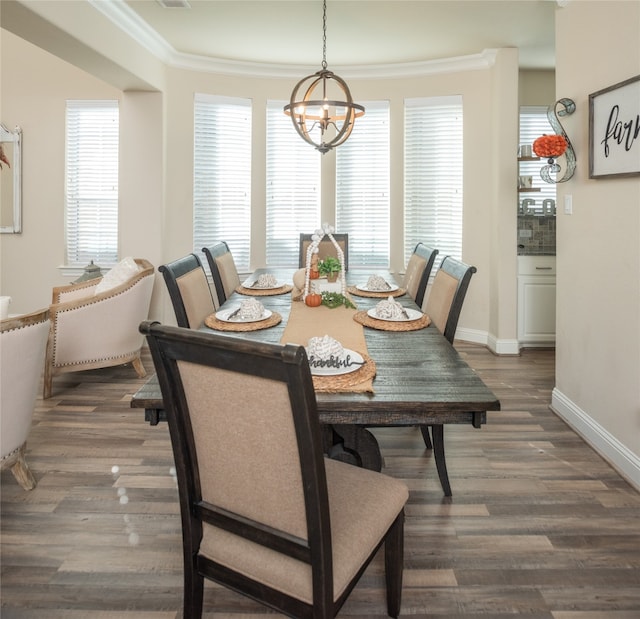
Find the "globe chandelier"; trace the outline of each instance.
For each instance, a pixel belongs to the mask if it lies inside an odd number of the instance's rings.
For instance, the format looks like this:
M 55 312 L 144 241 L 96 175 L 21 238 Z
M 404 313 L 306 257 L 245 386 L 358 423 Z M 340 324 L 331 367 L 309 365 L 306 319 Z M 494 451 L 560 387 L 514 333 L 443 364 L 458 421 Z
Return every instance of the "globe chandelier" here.
M 284 113 L 291 117 L 294 127 L 303 140 L 312 145 L 323 154 L 345 142 L 352 132 L 356 118 L 363 116 L 365 112 L 364 107 L 353 102 L 349 88 L 344 80 L 327 69 L 326 54 L 326 0 L 323 0 L 323 56 L 321 70 L 300 80 L 294 88 L 290 98 L 290 103 L 284 107 Z

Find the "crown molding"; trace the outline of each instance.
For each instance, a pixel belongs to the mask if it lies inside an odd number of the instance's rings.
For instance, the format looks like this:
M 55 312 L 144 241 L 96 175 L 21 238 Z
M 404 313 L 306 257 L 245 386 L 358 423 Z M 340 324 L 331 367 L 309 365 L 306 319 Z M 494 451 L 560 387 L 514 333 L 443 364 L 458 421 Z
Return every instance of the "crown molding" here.
M 114 0 L 107 2 L 100 0 L 88 0 L 92 6 L 110 20 L 131 38 L 165 64 L 173 68 L 217 74 L 258 78 L 298 78 L 302 75 L 311 74 L 319 70 L 320 66 L 257 63 L 214 58 L 178 52 L 162 37 L 143 20 L 122 0 Z M 480 53 L 466 56 L 433 60 L 388 64 L 341 66 L 332 66 L 331 70 L 343 77 L 354 79 L 396 79 L 416 77 L 423 77 L 428 75 L 487 69 L 494 64 L 498 49 L 486 49 Z

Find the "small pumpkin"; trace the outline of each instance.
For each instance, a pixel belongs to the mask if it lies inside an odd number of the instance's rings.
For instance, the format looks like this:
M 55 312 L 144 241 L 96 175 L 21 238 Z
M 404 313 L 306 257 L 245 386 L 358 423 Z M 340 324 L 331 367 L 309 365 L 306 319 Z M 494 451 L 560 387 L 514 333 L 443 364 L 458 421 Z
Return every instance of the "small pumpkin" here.
M 305 296 L 305 304 L 310 307 L 319 307 L 322 303 L 322 298 L 321 294 L 315 293 L 310 293 Z
M 318 270 L 316 269 L 310 269 L 309 274 L 309 278 L 312 279 L 318 279 L 320 275 Z

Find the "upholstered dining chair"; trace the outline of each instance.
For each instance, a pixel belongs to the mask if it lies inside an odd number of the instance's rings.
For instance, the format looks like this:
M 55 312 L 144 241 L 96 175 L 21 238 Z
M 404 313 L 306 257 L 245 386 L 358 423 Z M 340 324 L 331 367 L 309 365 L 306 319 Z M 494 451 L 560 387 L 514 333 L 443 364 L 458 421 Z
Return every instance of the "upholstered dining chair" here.
M 425 312 L 431 319 L 433 324 L 452 345 L 453 343 L 458 322 L 471 277 L 477 271 L 476 267 L 468 265 L 447 255 L 443 260 L 435 276 L 432 287 L 426 301 Z M 444 492 L 446 496 L 451 496 L 451 489 L 447 469 L 444 448 L 443 425 L 431 425 L 431 437 L 429 433 L 429 426 L 424 425 L 420 427 L 426 447 L 433 450 L 439 478 Z
M 155 276 L 154 266 L 146 260 L 129 258 L 122 261 L 102 278 L 98 278 L 79 283 L 53 288 L 52 303 L 49 309 L 51 325 L 46 354 L 43 393 L 45 399 L 51 397 L 54 376 L 64 373 L 115 366 L 131 362 L 139 378 L 147 375 L 141 359 L 142 338 L 137 326 L 148 317 Z M 123 278 L 109 276 L 128 261 L 130 269 Z
M 36 481 L 25 459 L 26 442 L 30 431 L 38 387 L 42 374 L 45 351 L 50 325 L 48 308 L 34 313 L 10 318 L 0 321 L 0 382 L 2 386 L 0 390 L 0 453 L 2 470 L 10 468 L 16 480 L 26 490 L 32 490 L 36 485 Z
M 163 395 L 176 466 L 183 532 L 184 586 L 184 618 L 201 618 L 205 577 L 292 617 L 325 619 L 335 616 L 378 550 L 384 544 L 388 615 L 399 616 L 402 586 L 404 506 L 408 498 L 408 487 L 401 481 L 376 472 L 324 458 L 314 390 L 304 347 L 263 343 L 146 322 L 139 327 L 147 337 Z
M 335 247 L 328 237 L 325 237 L 319 241 L 318 250 L 318 257 L 320 261 L 329 256 L 337 257 L 337 252 Z M 299 268 L 306 268 L 306 256 L 308 248 L 312 241 L 312 234 L 301 233 L 299 247 Z M 340 248 L 343 252 L 344 256 L 344 265 L 345 271 L 348 271 L 349 263 L 349 256 L 348 233 L 336 233 L 332 235 Z
M 217 309 L 211 291 L 206 274 L 199 257 L 193 253 L 160 266 L 158 270 L 162 273 L 172 304 L 178 326 L 188 328 L 200 328 L 207 317 Z
M 219 305 L 223 304 L 240 284 L 238 272 L 232 254 L 229 249 L 228 244 L 224 241 L 217 241 L 212 245 L 201 249 L 206 256 L 213 280 Z
M 414 300 L 418 307 L 422 307 L 428 282 L 437 254 L 439 253 L 437 249 L 431 248 L 422 243 L 418 243 L 415 248 L 406 268 L 402 286 Z

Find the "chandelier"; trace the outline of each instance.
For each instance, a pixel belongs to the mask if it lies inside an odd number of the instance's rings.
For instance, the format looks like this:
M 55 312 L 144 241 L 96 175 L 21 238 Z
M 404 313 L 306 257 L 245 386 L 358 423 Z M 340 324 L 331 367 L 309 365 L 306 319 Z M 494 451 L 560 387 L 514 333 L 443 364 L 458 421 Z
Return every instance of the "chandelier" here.
M 292 92 L 289 104 L 284 107 L 284 113 L 290 116 L 296 130 L 301 137 L 323 154 L 345 142 L 353 130 L 355 119 L 364 115 L 365 111 L 364 107 L 353 102 L 349 88 L 344 80 L 327 69 L 326 54 L 326 0 L 323 0 L 323 57 L 321 70 L 300 80 Z M 319 139 L 315 141 L 311 133 L 319 134 Z

